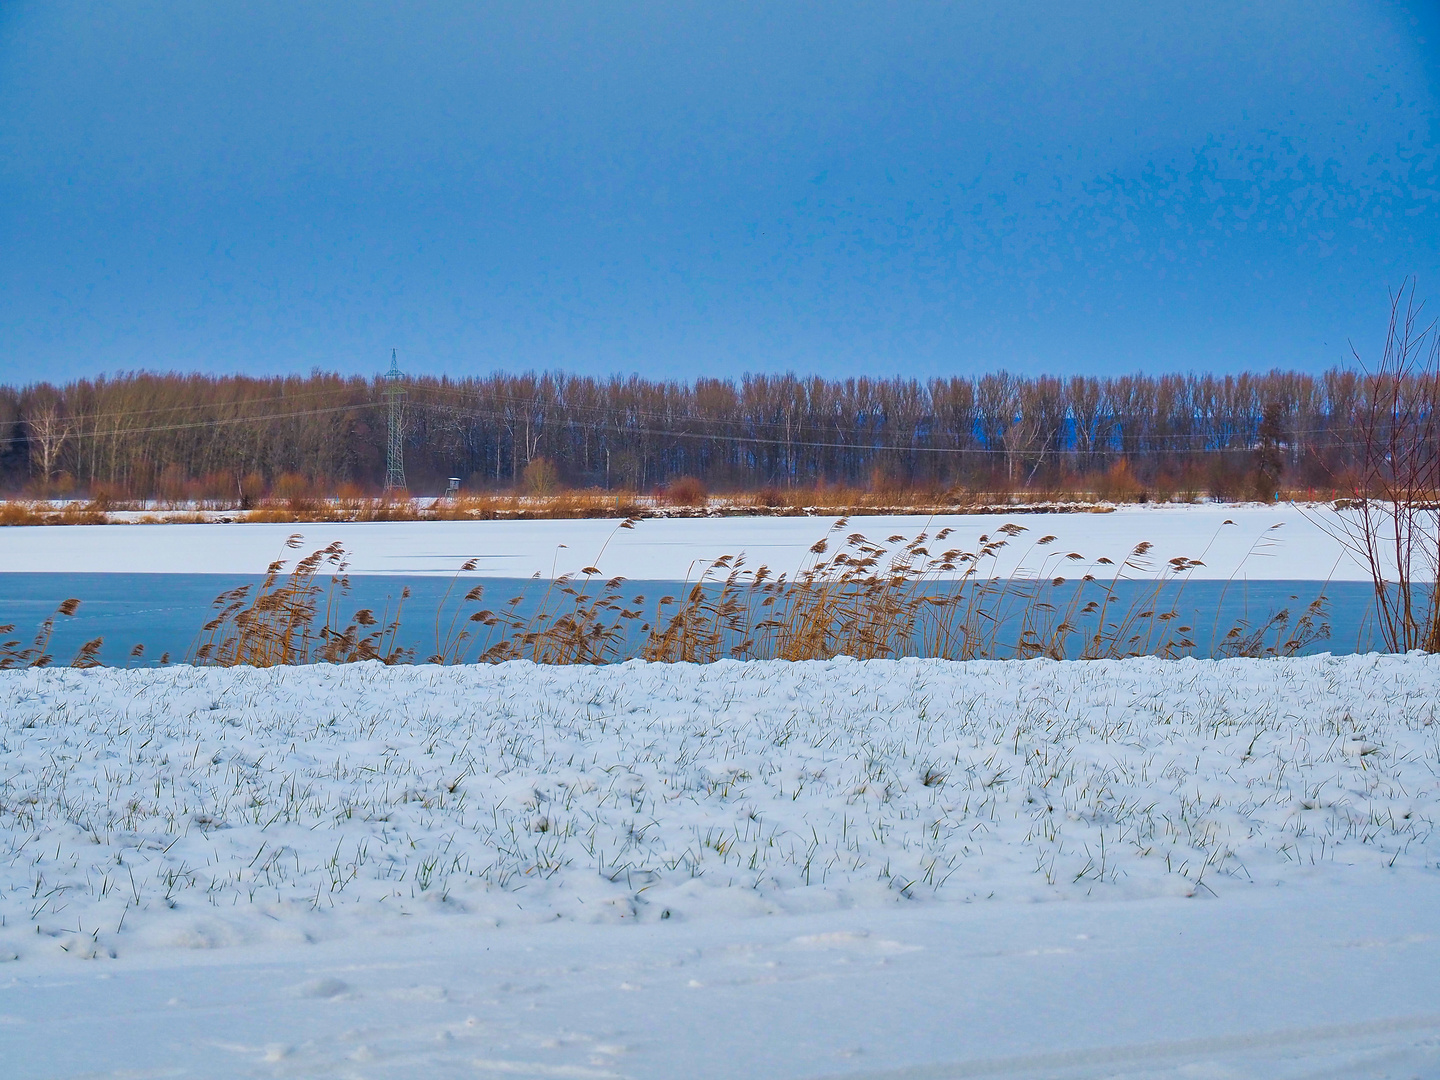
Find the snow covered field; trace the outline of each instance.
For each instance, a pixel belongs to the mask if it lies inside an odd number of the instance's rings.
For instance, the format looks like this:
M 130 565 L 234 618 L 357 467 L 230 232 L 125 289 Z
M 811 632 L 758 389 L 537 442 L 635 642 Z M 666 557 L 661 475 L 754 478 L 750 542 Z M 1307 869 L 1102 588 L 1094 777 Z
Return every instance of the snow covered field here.
M 1440 1071 L 1440 659 L 1414 655 L 1260 661 L 950 663 L 913 661 L 539 667 L 70 670 L 0 672 L 0 919 L 0 1029 L 9 1075 L 412 1076 L 1422 1076 Z
M 687 580 L 703 565 L 723 555 L 747 554 L 749 566 L 791 573 L 808 562 L 810 545 L 825 535 L 833 520 L 819 516 L 703 519 L 650 519 L 622 532 L 607 520 L 351 523 L 312 525 L 254 524 L 19 526 L 0 529 L 0 568 L 10 572 L 257 573 L 283 553 L 287 536 L 302 533 L 306 551 L 340 540 L 350 554 L 353 574 L 452 575 L 466 559 L 477 558 L 479 575 L 515 578 L 573 572 L 596 563 L 604 574 L 651 580 Z M 1158 567 L 1177 555 L 1206 562 L 1189 576 L 1206 579 L 1370 581 L 1369 573 L 1323 527 L 1337 518 L 1328 507 L 1167 505 L 1120 507 L 1111 514 L 1059 513 L 922 517 L 876 516 L 852 518 L 849 529 L 875 539 L 952 528 L 951 546 L 974 551 L 979 537 L 1013 521 L 1028 530 L 992 568 L 1001 576 L 1037 562 L 1031 542 L 1052 533 L 1060 545 L 1092 559 L 1104 556 L 1120 561 L 1142 540 L 1156 545 L 1150 560 Z

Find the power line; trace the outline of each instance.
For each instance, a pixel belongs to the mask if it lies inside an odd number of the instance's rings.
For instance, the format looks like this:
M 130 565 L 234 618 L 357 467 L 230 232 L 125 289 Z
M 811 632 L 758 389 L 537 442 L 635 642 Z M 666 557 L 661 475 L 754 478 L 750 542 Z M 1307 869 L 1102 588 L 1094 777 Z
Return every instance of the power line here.
M 384 404 L 388 413 L 387 481 L 403 488 L 403 411 L 407 403 L 437 414 L 470 416 L 501 423 L 513 423 L 515 418 L 481 403 L 487 401 L 540 410 L 539 423 L 548 423 L 543 413 L 552 408 L 562 415 L 549 421 L 557 428 L 582 426 L 626 436 L 810 449 L 962 455 L 1057 454 L 1125 452 L 1113 440 L 1137 440 L 1148 449 L 1181 446 L 1180 453 L 1241 453 L 1253 451 L 1254 431 L 1240 430 L 1228 435 L 1246 440 L 1246 445 L 1183 448 L 1183 444 L 1216 440 L 1216 433 L 1192 432 L 1125 434 L 1122 420 L 1107 416 L 1094 447 L 1064 446 L 1031 447 L 939 446 L 933 444 L 831 440 L 791 437 L 780 422 L 741 417 L 681 416 L 626 406 L 628 415 L 661 421 L 661 426 L 609 422 L 599 419 L 616 411 L 610 406 L 577 402 L 552 402 L 437 385 L 403 387 L 394 350 L 383 401 L 354 400 L 338 406 L 98 430 L 76 430 L 73 425 L 85 420 L 106 419 L 203 408 L 217 408 L 344 393 L 354 387 L 339 387 L 236 402 L 183 404 L 147 410 L 59 417 L 68 428 L 63 440 L 116 439 L 157 433 L 251 424 L 372 409 Z M 1331 434 L 1334 428 L 1291 430 L 1287 441 Z M 684 425 L 742 428 L 748 433 L 682 430 Z M 1362 444 L 1355 441 L 1326 440 L 1326 448 L 1354 449 Z M 32 436 L 0 437 L 0 446 L 34 441 Z M 449 397 L 454 405 L 416 399 L 415 390 L 426 396 Z M 564 414 L 590 414 L 597 419 L 578 421 Z M 769 428 L 771 435 L 753 433 Z M 803 426 L 818 426 L 811 418 Z
M 696 415 L 680 416 L 628 406 L 618 409 L 607 406 L 565 401 L 544 402 L 539 399 L 499 394 L 487 394 L 455 387 L 416 385 L 411 383 L 412 401 L 415 394 L 448 395 L 460 400 L 466 413 L 506 422 L 513 421 L 513 417 L 479 405 L 468 405 L 468 399 L 497 402 L 521 408 L 553 409 L 562 414 L 569 412 L 589 413 L 603 416 L 618 411 L 667 423 L 739 427 L 747 429 L 767 428 L 777 432 L 774 437 L 760 441 L 788 441 L 795 445 L 802 445 L 801 441 L 789 440 L 783 434 L 785 422 L 745 417 L 711 417 Z M 1122 438 L 1133 438 L 1152 444 L 1212 440 L 1216 435 L 1204 432 L 1179 432 L 1127 434 L 1122 430 L 1117 433 Z M 1116 427 L 1122 428 L 1128 423 L 1114 414 L 1110 414 L 1095 423 L 1106 430 L 1095 432 L 1098 439 L 1111 439 L 1117 436 Z M 683 433 L 667 427 L 662 433 L 676 437 L 725 439 L 741 437 L 719 434 Z M 1333 429 L 1290 429 L 1289 435 L 1299 437 L 1326 435 Z M 609 424 L 616 431 L 655 434 L 656 430 Z M 1254 431 L 1238 430 L 1230 434 L 1236 437 L 1253 437 Z M 1257 414 L 1251 417 L 1251 428 L 1258 428 L 1262 417 Z M 808 416 L 804 423 L 812 428 L 821 425 Z M 416 401 L 416 405 L 439 410 L 438 406 Z M 1018 414 L 1011 424 L 1020 422 Z M 608 425 L 586 424 L 592 427 Z M 981 452 L 976 449 L 962 452 Z
M 65 434 L 65 440 L 113 438 L 170 431 L 186 430 L 254 423 L 273 420 L 317 416 L 376 408 L 383 403 L 373 402 L 358 402 L 334 407 L 240 417 L 217 418 L 182 423 L 135 428 L 124 428 L 99 431 L 70 431 Z M 0 444 L 14 444 L 35 441 L 29 436 L 15 436 L 0 440 Z
M 616 424 L 586 423 L 588 429 L 609 431 L 617 434 L 767 446 L 864 451 L 887 451 L 960 455 L 1007 455 L 1034 456 L 1038 451 L 1032 448 L 1006 449 L 1002 447 L 952 447 L 917 444 L 908 445 L 861 442 L 838 442 L 682 431 L 673 429 L 636 427 Z M 1253 445 L 1230 447 L 1202 447 L 1184 453 L 1250 453 L 1255 449 Z M 508 420 L 503 414 L 490 410 L 470 408 L 463 410 L 465 415 L 495 420 Z M 1084 452 L 1072 447 L 1045 448 L 1042 453 L 1062 455 Z M 438 411 L 452 407 L 414 401 L 415 407 Z M 1358 448 L 1362 443 L 1329 442 L 1326 448 Z M 1119 452 L 1112 446 L 1097 446 L 1093 452 L 1106 454 Z
M 231 406 L 249 406 L 280 401 L 291 401 L 326 396 L 344 392 L 353 392 L 355 388 L 346 386 L 310 391 L 299 391 L 258 398 L 239 398 L 218 402 L 213 401 L 169 405 L 146 409 L 127 410 L 107 413 L 65 413 L 65 421 L 73 423 L 118 419 L 162 413 Z
M 1119 453 L 1113 445 L 1098 445 L 1091 450 L 1070 446 L 1037 450 L 1027 447 L 1013 449 L 980 446 L 953 447 L 919 444 L 829 441 L 783 437 L 685 431 L 674 428 L 642 427 L 610 423 L 588 422 L 585 427 L 623 435 L 770 446 L 785 446 L 801 449 L 829 449 L 960 455 L 1032 455 L 1037 452 L 1063 454 L 1082 452 Z M 164 432 L 230 426 L 365 410 L 386 406 L 387 411 L 394 408 L 394 400 L 387 389 L 384 401 L 354 402 L 339 406 L 237 417 L 227 417 L 134 428 L 66 432 L 65 440 L 120 438 Z M 497 411 L 478 407 L 441 405 L 408 398 L 408 405 L 446 415 L 461 414 L 501 422 L 512 419 Z M 1150 446 L 1183 440 L 1208 440 L 1215 437 L 1204 433 L 1141 436 Z M 403 487 L 403 421 L 390 425 L 390 441 L 400 439 L 396 461 L 399 467 L 397 487 Z M 1180 452 L 1208 454 L 1253 452 L 1254 447 L 1248 444 L 1241 446 L 1204 446 Z M 1355 449 L 1362 445 L 1359 441 L 1327 441 L 1326 448 Z M 29 435 L 0 439 L 0 446 L 35 441 Z M 1327 434 L 1324 429 L 1291 433 L 1302 436 Z M 693 423 L 713 423 L 709 420 L 693 418 Z M 775 426 L 758 421 L 752 426 Z M 399 390 L 399 396 L 407 399 L 406 390 Z M 387 481 L 390 472 L 387 452 Z

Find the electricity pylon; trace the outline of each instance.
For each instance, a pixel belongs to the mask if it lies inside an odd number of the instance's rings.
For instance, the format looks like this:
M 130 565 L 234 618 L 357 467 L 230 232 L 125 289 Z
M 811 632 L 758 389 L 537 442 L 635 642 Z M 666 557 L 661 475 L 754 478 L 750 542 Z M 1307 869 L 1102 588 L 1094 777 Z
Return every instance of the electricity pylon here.
M 403 490 L 407 487 L 403 462 L 403 428 L 406 391 L 403 381 L 404 377 L 398 366 L 396 351 L 392 348 L 392 364 L 385 376 L 386 388 L 384 392 L 388 405 L 388 443 L 385 491 Z

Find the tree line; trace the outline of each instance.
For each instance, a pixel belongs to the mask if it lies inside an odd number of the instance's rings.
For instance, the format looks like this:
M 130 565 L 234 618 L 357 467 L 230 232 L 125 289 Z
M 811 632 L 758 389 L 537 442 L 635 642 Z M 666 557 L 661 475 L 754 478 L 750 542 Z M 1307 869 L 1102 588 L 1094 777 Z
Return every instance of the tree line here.
M 456 476 L 468 490 L 514 490 L 540 474 L 568 486 L 647 492 L 687 476 L 717 491 L 821 485 L 998 492 L 1083 490 L 1112 495 L 1206 493 L 1222 497 L 1269 497 L 1282 488 L 1346 493 L 1353 486 L 1362 422 L 1381 390 L 1360 371 L 1337 368 L 1315 375 L 1283 370 L 1239 375 L 1018 376 L 1000 371 L 975 377 L 834 379 L 760 374 L 686 382 L 531 373 L 465 378 L 418 376 L 404 380 L 404 468 L 412 492 L 435 492 Z M 386 380 L 325 374 L 267 378 L 138 372 L 53 385 L 0 386 L 0 487 L 9 492 L 120 498 L 249 500 L 289 485 L 325 492 L 377 492 L 385 479 L 387 438 Z M 1410 376 L 1403 393 L 1435 401 L 1434 372 Z

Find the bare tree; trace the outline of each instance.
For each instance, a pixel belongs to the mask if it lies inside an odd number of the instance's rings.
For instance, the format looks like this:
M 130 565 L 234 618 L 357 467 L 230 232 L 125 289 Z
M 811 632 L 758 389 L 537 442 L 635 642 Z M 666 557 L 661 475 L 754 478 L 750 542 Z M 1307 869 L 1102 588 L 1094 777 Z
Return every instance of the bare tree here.
M 1390 651 L 1440 651 L 1440 476 L 1440 339 L 1435 321 L 1421 323 L 1423 304 L 1416 304 L 1414 282 L 1392 295 L 1391 314 L 1384 352 L 1377 367 L 1366 371 L 1354 421 L 1360 449 L 1355 466 L 1355 497 L 1333 531 L 1367 563 L 1374 584 L 1380 630 Z
M 64 415 L 61 404 L 55 395 L 45 394 L 44 400 L 33 403 L 26 417 L 25 424 L 29 441 L 33 449 L 31 456 L 32 467 L 39 477 L 41 484 L 47 488 L 55 478 L 56 467 L 71 430 L 69 418 Z

